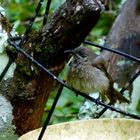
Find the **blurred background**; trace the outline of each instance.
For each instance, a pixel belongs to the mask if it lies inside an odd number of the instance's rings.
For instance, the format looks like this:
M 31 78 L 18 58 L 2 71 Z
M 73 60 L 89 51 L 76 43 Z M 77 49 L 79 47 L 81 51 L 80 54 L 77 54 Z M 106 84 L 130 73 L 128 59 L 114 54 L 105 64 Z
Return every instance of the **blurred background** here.
M 28 24 L 31 17 L 32 17 L 36 7 L 38 0 L 1 0 L 1 6 L 5 9 L 6 17 L 7 15 L 9 21 L 12 25 L 14 28 L 14 30 L 18 32 L 21 36 L 24 32 Z M 50 123 L 51 124 L 53 124 L 66 121 L 76 120 L 77 118 L 77 114 L 79 113 L 79 109 L 82 104 L 83 104 L 84 100 L 82 97 L 76 97 L 75 94 L 71 94 L 72 91 L 69 90 L 65 88 L 64 87 L 63 92 L 52 117 Z M 123 0 L 111 0 L 108 6 L 108 9 L 102 14 L 100 19 L 98 23 L 94 28 L 87 37 L 87 39 L 93 42 L 100 44 L 104 44 L 105 41 L 111 27 L 120 10 L 120 9 L 125 1 Z M 45 0 L 42 7 L 38 17 L 37 17 L 33 26 L 32 30 L 36 30 L 39 31 L 39 30 L 42 25 L 43 15 L 45 11 L 45 5 L 47 2 L 47 0 Z M 57 91 L 58 87 L 57 84 L 55 88 L 52 92 L 44 109 L 44 116 L 47 116 L 46 115 L 50 109 Z M 65 0 L 52 0 L 51 5 L 51 7 L 49 13 L 49 18 L 50 18 L 52 14 L 64 1 Z M 59 76 L 62 80 L 66 78 L 65 77 L 67 72 L 67 65 L 62 71 Z M 92 47 L 92 48 L 98 55 L 100 52 L 100 50 Z M 44 122 L 45 118 L 43 116 L 42 122 Z

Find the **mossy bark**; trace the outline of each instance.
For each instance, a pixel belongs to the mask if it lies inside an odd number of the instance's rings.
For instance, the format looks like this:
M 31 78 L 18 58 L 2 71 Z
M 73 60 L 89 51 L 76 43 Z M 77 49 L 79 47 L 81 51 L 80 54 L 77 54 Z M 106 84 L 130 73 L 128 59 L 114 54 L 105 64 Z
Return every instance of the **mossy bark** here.
M 30 34 L 30 38 L 27 42 L 23 47 L 29 54 L 33 55 L 33 57 L 46 67 L 49 68 L 56 76 L 60 72 L 63 67 L 63 64 L 66 57 L 63 52 L 67 49 L 71 49 L 79 46 L 87 35 L 97 22 L 100 16 L 101 7 L 100 4 L 92 0 L 68 0 L 53 14 L 52 18 L 48 24 L 42 28 L 40 32 L 36 34 L 34 33 Z M 44 72 L 32 65 L 33 64 L 25 59 L 22 54 L 18 54 L 17 61 L 17 67 L 13 78 L 5 84 L 4 81 L 3 88 L 4 94 L 7 95 L 13 106 L 13 112 L 14 118 L 13 122 L 16 127 L 16 132 L 20 135 L 33 129 L 40 127 L 45 104 L 51 91 L 53 87 L 55 82 L 50 76 L 45 74 Z

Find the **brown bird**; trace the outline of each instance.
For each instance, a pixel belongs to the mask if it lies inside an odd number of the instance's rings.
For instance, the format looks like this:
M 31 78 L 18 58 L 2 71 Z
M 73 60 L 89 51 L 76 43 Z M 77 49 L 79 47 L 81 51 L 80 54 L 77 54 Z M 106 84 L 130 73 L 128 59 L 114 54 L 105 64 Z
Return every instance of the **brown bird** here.
M 129 100 L 127 99 L 115 89 L 114 89 L 113 85 L 114 83 L 111 76 L 107 71 L 105 67 L 105 63 L 102 57 L 101 56 L 97 56 L 93 51 L 88 48 L 86 48 L 82 46 L 79 47 L 73 50 L 67 50 L 66 52 L 70 53 L 74 56 L 73 57 L 69 65 L 69 70 L 67 78 L 67 84 L 71 87 L 81 92 L 87 93 L 99 92 L 101 96 L 101 98 L 103 102 L 106 101 L 107 97 L 109 99 L 111 104 L 115 104 L 117 100 L 122 103 L 125 102 L 129 103 Z

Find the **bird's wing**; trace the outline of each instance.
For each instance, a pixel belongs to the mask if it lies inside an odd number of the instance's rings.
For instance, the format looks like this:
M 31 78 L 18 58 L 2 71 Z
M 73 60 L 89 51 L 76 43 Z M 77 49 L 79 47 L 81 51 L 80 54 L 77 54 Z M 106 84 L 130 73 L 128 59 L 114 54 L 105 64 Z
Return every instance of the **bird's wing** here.
M 113 81 L 113 80 L 111 76 L 107 71 L 106 66 L 105 68 L 105 63 L 104 59 L 100 56 L 98 56 L 92 61 L 92 65 L 97 68 L 103 71 L 108 78 L 108 80 L 109 78 L 112 86 L 114 82 Z

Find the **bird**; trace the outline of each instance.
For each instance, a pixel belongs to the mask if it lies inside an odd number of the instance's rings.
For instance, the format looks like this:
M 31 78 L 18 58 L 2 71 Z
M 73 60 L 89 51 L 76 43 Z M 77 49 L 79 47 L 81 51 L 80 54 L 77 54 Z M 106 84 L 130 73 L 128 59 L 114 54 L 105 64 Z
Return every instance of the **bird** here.
M 78 91 L 88 94 L 96 92 L 99 92 L 100 97 L 103 102 L 107 101 L 107 99 L 109 100 L 111 105 L 113 105 L 118 101 L 121 103 L 129 103 L 129 100 L 126 98 L 113 87 L 114 82 L 111 76 L 107 71 L 106 67 L 105 66 L 105 62 L 102 56 L 100 55 L 97 56 L 91 49 L 83 46 L 80 46 L 72 50 L 66 50 L 65 53 L 68 53 L 72 55 L 72 58 L 69 64 L 69 68 L 67 76 L 66 81 L 69 87 L 76 89 Z

